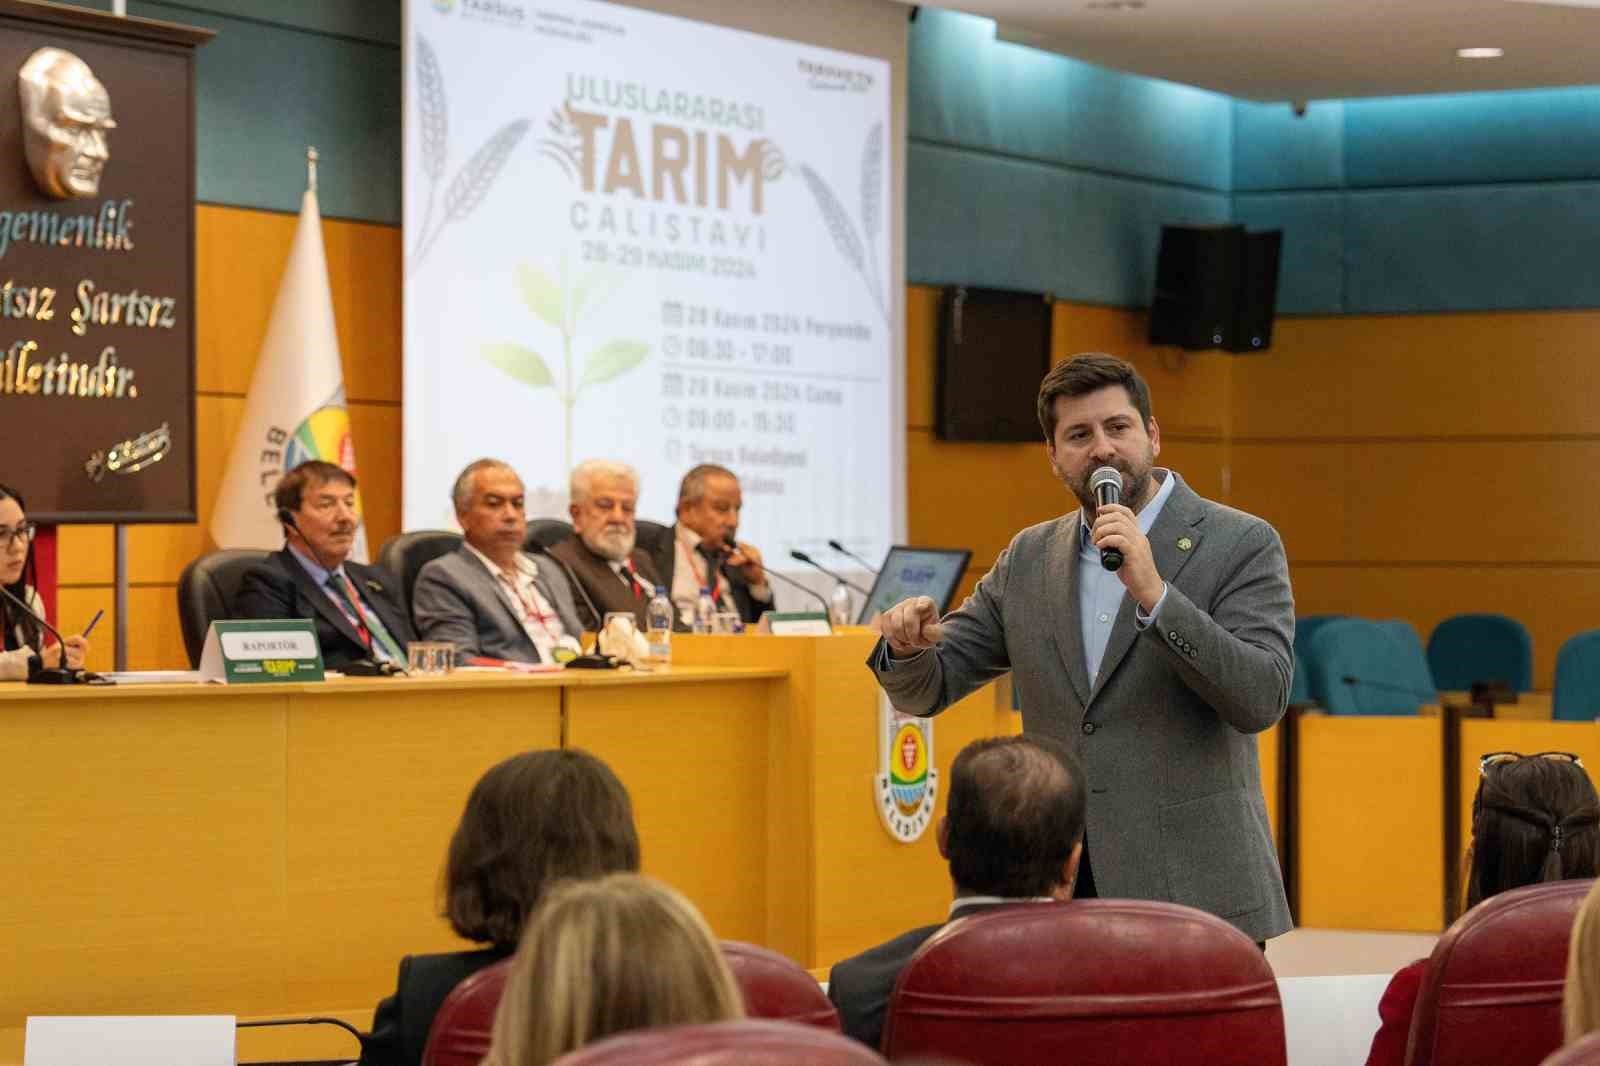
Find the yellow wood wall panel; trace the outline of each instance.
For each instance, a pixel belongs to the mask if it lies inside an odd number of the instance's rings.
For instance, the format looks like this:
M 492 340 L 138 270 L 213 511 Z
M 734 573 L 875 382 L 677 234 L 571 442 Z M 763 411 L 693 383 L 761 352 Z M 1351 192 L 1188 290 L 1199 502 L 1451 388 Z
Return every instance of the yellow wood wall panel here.
M 674 885 L 695 902 L 719 937 L 765 942 L 768 847 L 766 780 L 769 720 L 779 683 L 730 683 L 574 690 L 568 694 L 567 746 L 588 750 L 608 763 L 629 790 L 640 835 L 643 870 Z M 770 846 L 787 847 L 790 841 L 772 841 Z
M 932 430 L 935 420 L 934 407 L 939 310 L 941 289 L 927 286 L 910 286 L 907 290 L 905 356 L 907 427 Z
M 402 412 L 399 406 L 385 404 L 351 403 L 350 408 L 351 430 L 355 445 L 370 557 L 375 560 L 383 542 L 401 531 L 402 438 Z M 449 485 L 440 485 L 440 496 L 448 495 Z
M 1278 320 L 1272 350 L 1260 357 L 1237 361 L 1233 433 L 1243 437 L 1502 435 L 1600 434 L 1600 410 L 1587 397 L 1593 339 L 1600 327 L 1600 311 L 1574 311 L 1294 318 Z
M 1462 612 L 1497 612 L 1518 619 L 1529 629 L 1533 642 L 1535 688 L 1548 689 L 1553 685 L 1555 659 L 1561 644 L 1570 636 L 1597 625 L 1593 605 L 1600 601 L 1600 569 L 1520 566 L 1444 567 L 1438 566 L 1323 566 L 1291 563 L 1291 576 L 1298 614 L 1331 613 L 1358 614 L 1375 618 L 1401 618 L 1415 625 L 1424 642 L 1441 620 Z
M 201 204 L 196 211 L 197 258 L 196 285 L 197 380 L 200 391 L 244 395 L 247 391 L 289 250 L 297 219 L 293 215 Z
M 1193 353 L 1147 343 L 1148 315 L 1142 311 L 1062 302 L 1055 304 L 1053 358 L 1055 363 L 1082 352 L 1104 352 L 1126 359 L 1134 365 L 1149 384 L 1152 396 L 1152 412 L 1165 434 L 1216 437 L 1225 435 L 1229 427 L 1230 383 L 1235 357 L 1214 353 Z
M 0 749 L 10 753 L 0 785 L 7 815 L 7 852 L 16 875 L 6 878 L 7 905 L 0 913 L 0 949 L 14 978 L 0 983 L 0 1025 L 20 1025 L 25 1014 L 232 1013 L 239 1004 L 281 1001 L 285 946 L 295 933 L 283 908 L 285 827 L 282 816 L 284 696 L 245 694 L 223 701 L 128 698 L 112 697 L 66 701 L 43 698 L 8 704 L 0 718 Z
M 424 683 L 354 693 L 337 689 L 298 695 L 290 710 L 286 734 L 287 899 L 290 924 L 296 934 L 287 946 L 290 975 L 284 1006 L 290 1011 L 373 1002 L 392 991 L 396 963 L 404 954 L 464 949 L 465 945 L 439 916 L 437 890 L 449 840 L 473 785 L 493 764 L 525 750 L 560 747 L 561 690 L 551 685 L 529 685 L 526 691 L 500 692 L 493 697 L 458 687 L 431 689 Z
M 1233 441 L 1230 447 L 1231 475 L 1229 505 L 1256 515 L 1271 523 L 1280 534 L 1290 561 L 1301 559 L 1340 560 L 1347 557 L 1348 538 L 1346 514 L 1349 508 L 1349 448 L 1338 444 L 1255 444 Z
M 912 544 L 971 548 L 979 558 L 995 558 L 1016 532 L 1027 526 L 1054 518 L 1076 505 L 1050 471 L 1045 444 L 954 444 L 936 441 L 930 430 L 908 432 L 908 534 Z
M 1364 561 L 1490 561 L 1499 562 L 1600 561 L 1600 497 L 1575 485 L 1574 472 L 1600 468 L 1600 441 L 1425 442 L 1399 445 L 1375 442 L 1351 446 L 1347 518 L 1351 529 L 1350 558 Z
M 402 233 L 399 227 L 367 223 L 324 221 L 324 240 L 348 396 L 353 401 L 378 401 L 398 403 L 402 400 Z
M 80 584 L 111 584 L 114 580 L 114 545 L 113 528 L 108 525 L 69 525 L 58 527 L 58 581 L 61 586 Z
M 1315 928 L 1436 932 L 1443 927 L 1443 823 L 1442 718 L 1335 717 L 1307 714 L 1300 719 L 1298 837 L 1300 900 L 1299 925 Z M 1359 788 L 1352 788 L 1352 767 L 1360 767 Z
M 129 591 L 129 612 L 135 623 L 128 632 L 128 668 L 135 670 L 189 669 L 177 612 L 175 585 L 132 586 Z M 115 627 L 115 597 L 112 585 L 61 588 L 58 594 L 59 628 L 66 633 L 78 633 L 102 609 L 105 613 L 91 635 L 87 668 L 98 671 L 108 671 L 114 669 Z

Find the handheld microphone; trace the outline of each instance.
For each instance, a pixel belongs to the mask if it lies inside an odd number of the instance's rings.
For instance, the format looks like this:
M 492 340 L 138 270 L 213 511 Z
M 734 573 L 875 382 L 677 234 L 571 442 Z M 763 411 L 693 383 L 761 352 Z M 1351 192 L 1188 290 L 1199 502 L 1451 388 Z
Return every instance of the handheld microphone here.
M 800 590 L 818 601 L 822 606 L 825 617 L 830 618 L 830 627 L 831 623 L 830 605 L 827 599 L 819 593 L 802 583 L 767 568 L 765 572 L 769 575 L 776 577 L 783 582 Z
M 821 565 L 807 554 L 798 550 L 790 550 L 790 557 L 798 561 L 813 567 L 833 579 L 865 597 L 870 597 L 870 592 L 849 581 L 839 574 Z
M 112 683 L 99 675 L 86 670 L 63 667 L 42 669 L 28 678 L 28 683 L 46 684 Z M 44 618 L 35 612 L 24 602 L 4 587 L 0 585 L 0 596 L 26 616 L 34 621 L 57 640 L 62 650 L 62 661 L 65 662 L 66 642 L 61 633 Z
M 839 540 L 829 539 L 826 544 L 833 550 L 851 559 L 859 564 L 876 578 L 879 572 L 878 568 L 874 567 L 863 558 L 847 549 Z
M 1100 506 L 1112 505 L 1120 503 L 1122 481 L 1121 474 L 1113 467 L 1106 465 L 1096 469 L 1090 476 L 1089 486 Z M 1114 548 L 1103 548 L 1101 552 L 1101 565 L 1107 571 L 1114 572 L 1120 569 L 1124 561 L 1123 552 Z
M 594 631 L 598 633 L 604 620 L 595 603 L 581 583 L 574 572 L 564 561 L 553 555 L 549 548 L 543 544 L 536 542 L 531 549 L 533 553 L 544 556 L 556 564 L 565 575 L 570 584 L 583 601 L 594 620 Z M 579 638 L 580 634 L 573 634 L 575 639 Z

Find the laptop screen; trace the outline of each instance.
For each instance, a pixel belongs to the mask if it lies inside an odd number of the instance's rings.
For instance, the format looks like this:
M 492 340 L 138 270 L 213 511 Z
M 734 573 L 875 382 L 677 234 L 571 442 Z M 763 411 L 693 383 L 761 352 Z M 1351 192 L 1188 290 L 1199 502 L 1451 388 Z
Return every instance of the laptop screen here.
M 970 560 L 971 550 L 927 549 L 896 545 L 890 549 L 876 579 L 857 623 L 866 625 L 873 617 L 904 599 L 916 596 L 928 596 L 937 604 L 941 615 L 949 609 L 950 602 Z

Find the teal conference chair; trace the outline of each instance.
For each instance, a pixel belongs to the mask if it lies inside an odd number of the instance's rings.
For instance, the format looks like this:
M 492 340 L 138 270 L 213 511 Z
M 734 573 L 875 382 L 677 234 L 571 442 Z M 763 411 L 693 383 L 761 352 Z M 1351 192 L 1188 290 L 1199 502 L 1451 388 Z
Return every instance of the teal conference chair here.
M 1421 705 L 1437 699 L 1427 673 L 1426 657 L 1414 630 L 1406 623 L 1344 618 L 1322 624 L 1309 641 L 1305 659 L 1312 696 L 1331 714 L 1416 715 Z
M 1600 717 L 1600 629 L 1593 629 L 1573 635 L 1560 648 L 1556 662 L 1552 718 L 1558 721 L 1593 721 Z
M 1444 690 L 1469 690 L 1473 684 L 1483 682 L 1503 682 L 1516 692 L 1528 692 L 1532 687 L 1533 658 L 1531 636 L 1520 622 L 1505 615 L 1489 613 L 1466 613 L 1447 618 L 1435 628 L 1428 642 L 1427 655 L 1435 686 Z

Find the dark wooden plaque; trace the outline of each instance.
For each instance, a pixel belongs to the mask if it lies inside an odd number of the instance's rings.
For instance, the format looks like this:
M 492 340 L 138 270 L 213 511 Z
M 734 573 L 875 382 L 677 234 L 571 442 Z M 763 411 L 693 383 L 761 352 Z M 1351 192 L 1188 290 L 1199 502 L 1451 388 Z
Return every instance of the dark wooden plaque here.
M 0 0 L 0 461 L 0 480 L 19 489 L 27 499 L 30 517 L 43 522 L 195 522 L 195 48 L 213 36 L 210 31 L 19 0 Z M 44 193 L 25 155 L 26 120 L 17 74 L 31 55 L 48 46 L 80 58 L 105 90 L 115 128 L 105 131 L 108 154 L 94 195 L 57 198 Z

